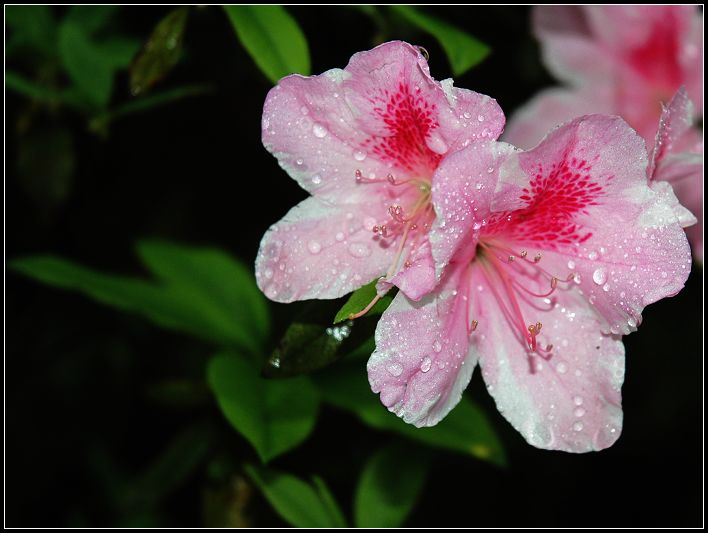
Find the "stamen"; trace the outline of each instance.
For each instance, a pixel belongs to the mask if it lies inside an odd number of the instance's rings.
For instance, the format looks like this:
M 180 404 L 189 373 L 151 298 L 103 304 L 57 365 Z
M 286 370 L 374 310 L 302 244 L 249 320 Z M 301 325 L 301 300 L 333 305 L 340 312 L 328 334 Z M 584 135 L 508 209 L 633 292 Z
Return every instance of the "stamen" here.
M 534 257 L 533 261 L 535 262 L 533 263 L 537 263 L 541 260 L 542 256 L 541 253 L 537 253 Z
M 510 263 L 514 261 L 515 260 L 515 256 L 511 255 L 509 255 L 507 261 Z
M 526 250 L 522 250 L 520 253 L 520 255 L 522 258 L 526 258 L 527 254 L 527 251 Z
M 348 318 L 351 320 L 353 320 L 362 316 L 366 314 L 372 307 L 379 301 L 381 297 L 377 294 L 365 308 L 359 312 L 350 314 Z
M 478 321 L 473 319 L 470 324 L 468 329 L 468 333 L 472 333 L 473 332 L 477 329 L 478 325 Z

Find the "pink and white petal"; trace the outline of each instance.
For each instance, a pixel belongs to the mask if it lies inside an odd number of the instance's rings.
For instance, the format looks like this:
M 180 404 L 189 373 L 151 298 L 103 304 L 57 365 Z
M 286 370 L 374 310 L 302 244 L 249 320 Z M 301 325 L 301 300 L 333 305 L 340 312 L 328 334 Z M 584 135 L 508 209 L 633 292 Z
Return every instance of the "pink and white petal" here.
M 439 280 L 445 268 L 463 245 L 470 252 L 467 257 L 457 259 L 461 261 L 472 259 L 479 233 L 488 215 L 500 165 L 515 149 L 509 144 L 492 141 L 475 142 L 469 146 L 447 156 L 441 163 L 433 177 L 432 198 L 436 214 L 429 237 L 435 262 L 435 274 Z
M 375 237 L 371 229 L 377 218 L 383 216 L 384 210 L 375 203 L 355 204 L 333 206 L 315 197 L 310 197 L 291 209 L 284 218 L 270 228 L 262 239 L 256 261 L 256 277 L 259 288 L 272 300 L 285 303 L 306 299 L 331 299 L 340 297 L 360 287 L 377 277 L 383 275 L 392 261 L 394 253 L 391 246 L 386 246 Z
M 670 207 L 673 211 L 679 224 L 683 229 L 697 224 L 697 219 L 692 212 L 680 203 L 671 184 L 665 181 L 655 181 L 650 184 L 651 189 L 657 194 L 659 201 L 664 203 Z
M 399 293 L 378 322 L 375 336 L 376 348 L 367 365 L 369 381 L 373 391 L 380 394 L 381 401 L 387 408 L 405 421 L 419 427 L 436 425 L 459 401 L 463 391 L 469 382 L 476 362 L 476 356 L 469 351 L 467 325 L 467 308 L 466 291 L 458 287 L 464 273 L 463 268 L 452 269 L 434 292 L 416 303 Z
M 670 181 L 676 196 L 683 206 L 689 210 L 696 218 L 696 224 L 687 228 L 686 233 L 690 243 L 694 258 L 701 264 L 703 260 L 703 166 L 702 155 L 700 155 L 700 163 L 694 160 L 699 156 L 695 154 L 682 154 L 674 156 L 669 156 L 663 160 L 658 173 L 658 179 L 662 179 L 666 174 L 668 178 L 673 173 L 673 177 L 682 176 L 682 179 Z M 688 163 L 689 159 L 693 159 L 693 164 Z
M 539 341 L 553 345 L 550 361 L 531 354 L 510 330 L 513 326 L 492 294 L 494 290 L 476 267 L 472 293 L 476 295 L 472 300 L 480 324 L 470 338 L 472 350 L 478 354 L 483 378 L 500 411 L 530 444 L 539 448 L 578 453 L 604 449 L 612 445 L 619 436 L 622 428 L 621 390 L 624 374 L 624 348 L 618 337 L 601 334 L 597 315 L 587 307 L 583 297 L 573 290 L 558 291 L 550 304 L 541 307 L 522 300 L 520 304 L 527 319 L 543 323 Z
M 452 80 L 446 80 L 441 84 L 430 77 L 428 65 L 417 48 L 405 43 L 394 41 L 379 46 L 371 51 L 354 55 L 346 69 L 351 76 L 344 82 L 346 100 L 356 116 L 359 130 L 367 136 L 359 145 L 360 149 L 373 159 L 386 163 L 394 174 L 430 177 L 443 154 L 461 144 L 477 138 L 497 138 L 504 126 L 504 116 L 496 101 L 486 96 L 453 87 Z
M 284 78 L 268 94 L 264 107 L 262 122 L 262 140 L 264 145 L 278 160 L 281 167 L 307 191 L 330 201 L 353 202 L 376 193 L 372 185 L 361 187 L 356 183 L 355 174 L 359 168 L 366 176 L 373 174 L 379 177 L 385 177 L 389 171 L 388 167 L 380 162 L 366 157 L 359 147 L 366 137 L 359 129 L 355 115 L 344 97 L 343 80 L 349 76 L 344 70 L 334 69 L 318 76 L 306 77 L 295 75 Z
M 698 140 L 697 134 L 693 128 L 694 107 L 688 96 L 685 88 L 681 87 L 662 111 L 657 132 L 648 172 L 649 179 L 656 179 L 656 171 L 662 160 L 670 154 L 686 151 L 696 145 Z
M 703 16 L 696 6 L 690 6 L 690 21 L 687 25 L 687 29 L 681 36 L 681 43 L 679 51 L 679 60 L 683 73 L 683 83 L 686 87 L 689 96 L 695 105 L 697 114 L 696 118 L 703 112 L 703 79 L 704 75 L 703 66 Z
M 576 87 L 586 86 L 588 84 L 606 84 L 615 68 L 615 61 L 601 45 L 593 31 L 586 6 L 550 6 L 535 6 L 532 13 L 532 23 L 534 33 L 541 43 L 544 64 L 557 78 Z
M 513 114 L 501 139 L 518 147 L 526 150 L 535 147 L 553 129 L 575 118 L 592 113 L 612 113 L 614 104 L 611 90 L 604 87 L 594 87 L 590 89 L 574 89 L 554 88 L 543 90 Z
M 572 270 L 583 292 L 606 322 L 604 330 L 624 334 L 633 331 L 640 320 L 643 307 L 664 297 L 676 294 L 683 286 L 690 270 L 690 249 L 671 205 L 649 188 L 646 176 L 647 157 L 643 141 L 620 118 L 594 115 L 578 119 L 554 131 L 536 149 L 511 155 L 502 167 L 492 210 L 495 214 L 485 231 L 532 253 L 542 252 L 541 266 L 561 280 Z
M 416 301 L 429 293 L 435 288 L 437 281 L 435 274 L 433 258 L 431 254 L 430 245 L 426 236 L 420 236 L 423 242 L 413 247 L 405 263 L 401 265 L 400 269 L 389 281 L 385 280 L 379 281 L 381 288 L 385 287 L 385 284 L 396 285 L 410 299 Z

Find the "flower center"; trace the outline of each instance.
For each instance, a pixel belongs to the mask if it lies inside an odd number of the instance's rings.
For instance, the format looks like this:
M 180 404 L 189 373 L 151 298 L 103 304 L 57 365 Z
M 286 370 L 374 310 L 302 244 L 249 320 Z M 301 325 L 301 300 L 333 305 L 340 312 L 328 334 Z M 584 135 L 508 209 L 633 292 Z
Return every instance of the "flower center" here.
M 576 274 L 572 272 L 564 278 L 550 273 L 542 266 L 542 253 L 536 253 L 531 258 L 526 250 L 516 251 L 502 243 L 494 240 L 480 240 L 476 258 L 489 285 L 502 311 L 512 325 L 518 340 L 532 352 L 546 359 L 550 359 L 553 346 L 549 343 L 544 346 L 538 341 L 543 325 L 540 321 L 532 322 L 528 321 L 521 308 L 520 300 L 530 302 L 533 308 L 540 308 L 535 299 L 542 299 L 543 305 L 553 305 L 549 297 L 557 290 L 559 284 L 574 282 Z M 530 289 L 529 283 L 541 288 L 547 284 L 547 289 L 541 291 Z
M 419 243 L 421 236 L 427 234 L 434 218 L 433 206 L 431 200 L 431 183 L 429 179 L 421 177 L 417 178 L 399 179 L 390 174 L 385 178 L 365 177 L 358 168 L 355 172 L 355 179 L 358 184 L 384 184 L 379 192 L 392 200 L 388 208 L 389 219 L 385 221 L 380 221 L 371 227 L 375 239 L 389 245 L 398 242 L 394 258 L 383 279 L 389 280 L 399 271 L 401 263 L 404 269 L 412 265 L 410 258 Z M 380 297 L 378 294 L 361 312 L 351 315 L 350 320 L 363 315 L 370 310 Z M 406 251 L 406 242 L 410 244 Z

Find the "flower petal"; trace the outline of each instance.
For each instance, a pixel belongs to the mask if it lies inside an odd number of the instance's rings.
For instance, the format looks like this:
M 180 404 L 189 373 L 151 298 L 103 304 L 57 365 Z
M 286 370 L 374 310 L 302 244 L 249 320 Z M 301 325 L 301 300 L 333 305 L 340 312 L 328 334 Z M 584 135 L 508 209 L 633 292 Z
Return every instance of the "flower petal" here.
M 396 286 L 405 293 L 408 298 L 416 301 L 423 297 L 434 289 L 437 283 L 435 275 L 434 265 L 429 243 L 427 237 L 422 237 L 425 241 L 414 247 L 408 260 L 408 266 L 404 265 L 393 277 L 390 281 L 380 280 L 381 287 L 385 287 L 387 284 Z
M 494 100 L 480 94 L 453 88 L 449 82 L 445 88 L 430 76 L 427 63 L 417 48 L 399 41 L 393 41 L 354 55 L 344 70 L 334 69 L 314 77 L 288 76 L 269 92 L 264 108 L 262 139 L 267 149 L 276 156 L 281 166 L 306 190 L 331 201 L 354 200 L 372 192 L 369 187 L 358 187 L 354 178 L 358 169 L 365 176 L 384 178 L 391 172 L 398 178 L 430 177 L 442 154 L 468 139 L 487 136 L 497 138 L 503 127 L 503 114 Z
M 451 269 L 436 291 L 415 303 L 399 293 L 380 320 L 376 330 L 376 348 L 367 365 L 369 381 L 374 392 L 379 393 L 383 404 L 405 421 L 419 427 L 436 425 L 459 401 L 463 391 L 469 382 L 477 359 L 468 349 L 467 314 L 466 297 L 463 290 L 458 292 L 457 285 L 462 272 L 458 269 Z
M 553 345 L 550 361 L 528 351 L 512 332 L 514 326 L 493 296 L 493 290 L 479 268 L 475 268 L 471 301 L 480 325 L 470 338 L 472 350 L 478 353 L 483 378 L 500 411 L 529 443 L 539 448 L 579 453 L 607 448 L 619 437 L 622 425 L 621 395 L 620 391 L 624 375 L 624 347 L 616 336 L 600 334 L 600 321 L 575 288 L 558 291 L 548 305 L 519 299 L 519 304 L 526 317 L 543 325 L 538 341 Z
M 609 89 L 595 88 L 591 90 L 579 89 L 552 88 L 540 92 L 513 114 L 502 137 L 503 140 L 525 150 L 535 147 L 551 130 L 575 118 L 592 113 L 613 113 Z
M 371 231 L 371 227 L 383 214 L 383 209 L 375 203 L 356 204 L 333 206 L 315 197 L 310 197 L 291 209 L 284 218 L 269 229 L 262 239 L 256 262 L 256 276 L 259 288 L 271 299 L 280 302 L 317 298 L 322 299 L 338 298 L 384 274 L 389 265 L 392 255 L 390 248 L 382 246 Z
M 554 131 L 534 150 L 511 155 L 502 166 L 492 208 L 496 221 L 491 222 L 486 231 L 497 234 L 533 255 L 541 250 L 543 258 L 540 265 L 559 279 L 566 279 L 568 272 L 576 272 L 576 278 L 585 295 L 606 320 L 605 330 L 625 334 L 633 331 L 640 320 L 643 307 L 664 297 L 676 294 L 683 286 L 690 270 L 690 252 L 688 244 L 671 205 L 649 188 L 646 177 L 647 156 L 642 139 L 618 117 L 590 116 L 580 118 Z
M 431 243 L 436 275 L 439 280 L 444 269 L 458 251 L 462 242 L 471 253 L 461 261 L 472 259 L 478 233 L 489 212 L 489 208 L 495 188 L 499 165 L 514 151 L 514 146 L 501 142 L 487 141 L 474 143 L 446 157 L 441 163 L 433 178 L 432 194 L 436 215 L 429 237 Z

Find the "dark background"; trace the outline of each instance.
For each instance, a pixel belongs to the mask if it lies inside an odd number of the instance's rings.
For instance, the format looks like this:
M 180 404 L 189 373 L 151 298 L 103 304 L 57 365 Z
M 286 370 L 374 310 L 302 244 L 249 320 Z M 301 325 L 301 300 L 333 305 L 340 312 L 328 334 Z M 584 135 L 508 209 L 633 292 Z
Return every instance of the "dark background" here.
M 186 243 L 217 245 L 252 265 L 263 232 L 305 195 L 260 144 L 260 112 L 270 85 L 238 42 L 222 10 L 203 7 L 190 13 L 183 59 L 161 86 L 208 82 L 216 91 L 114 122 L 105 139 L 89 131 L 84 117 L 68 110 L 45 110 L 12 93 L 6 92 L 6 258 L 49 252 L 114 273 L 142 273 L 132 247 L 137 238 L 158 237 Z M 213 463 L 197 468 L 179 485 L 136 499 L 125 494 L 187 423 L 209 418 L 224 425 L 209 396 L 188 405 L 167 404 L 151 393 L 156 382 L 201 377 L 210 347 L 180 334 L 167 332 L 71 293 L 49 288 L 6 272 L 6 526 L 101 526 L 124 525 L 196 526 L 204 524 L 204 504 L 210 491 L 220 490 Z M 506 471 L 454 454 L 440 453 L 421 499 L 406 524 L 414 526 L 700 526 L 702 522 L 702 269 L 695 266 L 685 289 L 677 296 L 648 307 L 640 330 L 626 338 L 627 368 L 624 390 L 625 423 L 622 438 L 608 451 L 579 455 L 540 451 L 526 444 L 498 413 L 476 374 L 469 393 L 485 408 L 507 448 L 510 466 Z M 516 7 L 437 8 L 433 11 L 491 45 L 493 52 L 484 63 L 456 80 L 456 85 L 494 96 L 508 115 L 540 88 L 554 83 L 540 64 L 538 50 L 528 31 L 528 9 Z M 277 467 L 296 472 L 323 474 L 346 509 L 367 448 L 387 437 L 364 428 L 353 417 L 324 409 L 314 434 L 301 448 L 275 461 Z M 309 38 L 313 73 L 344 66 L 353 53 L 372 47 L 378 31 L 367 17 L 355 9 L 326 7 L 289 7 Z M 27 138 L 51 128 L 69 128 L 76 156 L 67 194 L 59 202 L 28 182 L 18 167 Z M 168 8 L 122 8 L 114 22 L 126 34 L 145 39 Z M 432 37 L 395 31 L 388 38 L 407 38 L 429 50 L 432 73 L 438 80 L 450 76 L 448 61 Z M 251 493 L 246 514 L 252 526 L 283 525 L 259 494 Z M 235 433 L 224 428 L 216 440 L 214 455 L 233 453 L 250 458 L 254 453 Z M 127 74 L 118 78 L 113 101 L 128 101 Z M 293 312 L 288 306 L 271 305 L 277 323 L 285 324 Z

